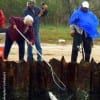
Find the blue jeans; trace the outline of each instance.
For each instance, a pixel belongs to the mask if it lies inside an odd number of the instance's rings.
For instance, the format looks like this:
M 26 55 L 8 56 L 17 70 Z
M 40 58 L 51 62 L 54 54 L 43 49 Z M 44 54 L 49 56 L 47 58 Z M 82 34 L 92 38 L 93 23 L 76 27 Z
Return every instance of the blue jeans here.
M 35 46 L 39 53 L 42 55 L 42 51 L 40 38 L 40 34 L 39 33 L 35 33 Z M 27 61 L 33 60 L 33 52 L 32 54 L 33 49 L 32 46 L 28 45 L 27 54 Z M 37 61 L 41 61 L 42 59 L 42 58 L 37 52 Z

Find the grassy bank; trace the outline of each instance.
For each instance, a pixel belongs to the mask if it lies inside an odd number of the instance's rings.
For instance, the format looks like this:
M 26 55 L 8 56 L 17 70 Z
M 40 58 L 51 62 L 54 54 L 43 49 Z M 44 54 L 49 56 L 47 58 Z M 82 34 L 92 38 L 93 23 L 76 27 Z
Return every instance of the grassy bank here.
M 51 43 L 57 43 L 57 42 L 59 39 L 63 39 L 67 41 L 68 41 L 72 39 L 70 35 L 69 34 L 69 27 L 67 26 L 56 26 L 52 25 L 54 26 L 50 25 L 44 25 L 46 26 L 42 25 L 41 26 L 40 30 L 41 40 L 42 42 Z
M 47 25 L 41 25 L 40 28 L 40 34 L 41 42 L 44 43 L 58 43 L 56 42 L 60 39 L 63 39 L 67 41 L 68 41 L 72 39 L 70 35 L 69 34 L 69 28 L 66 24 L 66 26 L 61 26 Z M 5 39 L 4 35 L 0 35 L 0 43 L 5 41 Z
M 44 43 L 58 43 L 59 38 L 60 39 L 64 39 L 67 43 L 71 43 L 70 42 L 72 43 L 72 38 L 69 33 L 70 33 L 70 29 L 69 26 L 65 25 L 67 26 L 61 25 L 60 26 L 54 25 L 40 25 L 40 34 L 41 42 Z M 0 43 L 5 41 L 5 39 L 4 35 L 0 35 Z M 100 44 L 100 37 L 99 39 L 97 39 L 93 42 L 96 44 Z M 99 30 L 100 32 L 100 27 Z
M 63 39 L 66 40 L 67 44 L 68 43 L 72 42 L 72 38 L 69 33 L 70 33 L 70 29 L 69 26 L 65 25 L 67 26 L 61 25 L 61 26 L 47 25 L 41 25 L 40 30 L 41 39 L 42 43 L 57 43 L 59 39 Z M 95 44 L 100 44 L 100 38 L 99 38 L 95 40 L 94 43 Z M 99 30 L 100 32 L 100 27 Z

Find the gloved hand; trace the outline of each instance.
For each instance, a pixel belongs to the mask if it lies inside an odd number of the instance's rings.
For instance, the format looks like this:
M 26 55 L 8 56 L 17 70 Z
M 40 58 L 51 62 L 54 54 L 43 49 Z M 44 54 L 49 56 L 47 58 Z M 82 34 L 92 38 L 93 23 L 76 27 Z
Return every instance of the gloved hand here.
M 42 3 L 42 8 L 38 15 L 40 17 L 46 12 L 48 11 L 48 7 L 46 3 Z
M 71 31 L 70 34 L 71 37 L 74 37 L 75 32 L 73 31 Z
M 48 10 L 48 5 L 46 3 L 42 3 L 42 9 L 47 10 Z

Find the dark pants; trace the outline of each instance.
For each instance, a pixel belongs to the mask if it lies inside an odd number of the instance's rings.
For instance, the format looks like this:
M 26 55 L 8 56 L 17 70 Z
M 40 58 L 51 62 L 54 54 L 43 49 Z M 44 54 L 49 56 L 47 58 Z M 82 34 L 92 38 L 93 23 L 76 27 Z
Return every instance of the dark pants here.
M 10 49 L 14 41 L 13 42 L 7 33 L 6 35 L 5 45 L 4 54 L 4 59 L 7 59 L 10 51 Z M 19 47 L 19 60 L 24 60 L 25 46 L 25 41 L 23 40 L 19 40 L 21 41 L 16 41 Z
M 90 56 L 92 48 L 93 41 L 92 40 L 90 37 L 85 36 L 85 35 L 84 31 L 82 35 L 81 35 L 76 32 L 73 38 L 73 42 L 72 51 L 71 58 L 71 62 L 77 62 L 77 58 L 79 49 L 81 43 L 83 43 L 84 53 L 84 57 L 85 55 L 84 60 L 88 62 L 89 62 L 90 58 Z

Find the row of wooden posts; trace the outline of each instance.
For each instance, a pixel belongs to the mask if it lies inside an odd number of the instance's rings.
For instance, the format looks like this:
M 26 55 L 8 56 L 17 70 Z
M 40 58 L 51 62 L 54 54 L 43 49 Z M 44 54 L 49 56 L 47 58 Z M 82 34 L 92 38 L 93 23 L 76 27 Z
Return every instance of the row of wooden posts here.
M 66 62 L 63 56 L 61 60 L 58 60 L 54 58 L 49 61 L 53 69 L 62 82 L 66 85 L 66 89 L 64 90 L 59 89 L 59 88 L 54 82 L 52 78 L 51 72 L 49 67 L 48 66 L 45 62 L 46 61 L 38 62 L 34 61 L 28 62 L 23 62 L 19 63 L 12 61 L 5 62 L 1 60 L 0 61 L 0 100 L 42 100 L 41 97 L 44 100 L 50 100 L 48 93 L 48 91 L 51 91 L 57 96 L 58 100 L 99 100 L 100 96 L 100 63 L 96 63 L 95 61 L 91 61 L 91 63 L 84 62 L 78 63 L 76 63 Z M 61 85 L 58 81 L 56 79 L 57 83 Z

